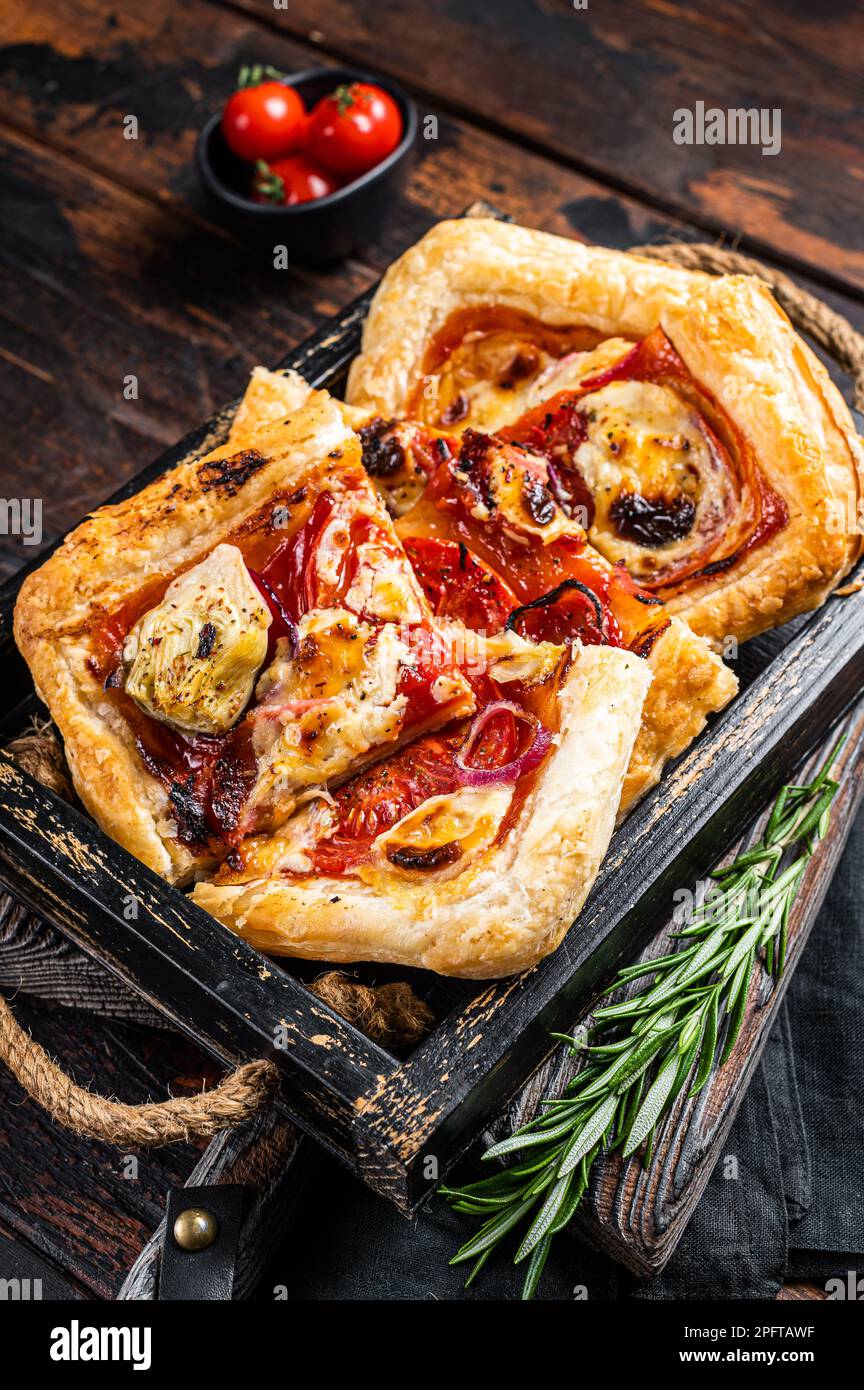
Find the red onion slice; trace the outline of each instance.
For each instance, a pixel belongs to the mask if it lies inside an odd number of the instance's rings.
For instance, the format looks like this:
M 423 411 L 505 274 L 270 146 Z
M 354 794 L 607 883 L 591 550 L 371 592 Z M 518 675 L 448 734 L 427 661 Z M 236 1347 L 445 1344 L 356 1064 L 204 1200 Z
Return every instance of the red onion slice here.
M 270 635 L 271 639 L 270 646 L 274 648 L 276 640 L 283 636 L 289 639 L 289 654 L 291 658 L 295 657 L 299 648 L 299 637 L 297 626 L 287 612 L 280 598 L 268 581 L 257 571 L 247 567 L 249 574 L 265 601 L 271 613 L 273 621 Z M 268 650 L 268 659 L 273 654 Z
M 505 783 L 514 783 L 523 775 L 537 766 L 542 760 L 552 743 L 553 736 L 532 713 L 509 701 L 498 701 L 487 706 L 475 716 L 464 743 L 456 755 L 455 762 L 463 786 L 477 787 Z M 533 736 L 530 745 L 519 755 L 508 763 L 494 768 L 478 768 L 469 766 L 466 760 L 488 722 L 501 711 L 508 711 L 531 725 Z

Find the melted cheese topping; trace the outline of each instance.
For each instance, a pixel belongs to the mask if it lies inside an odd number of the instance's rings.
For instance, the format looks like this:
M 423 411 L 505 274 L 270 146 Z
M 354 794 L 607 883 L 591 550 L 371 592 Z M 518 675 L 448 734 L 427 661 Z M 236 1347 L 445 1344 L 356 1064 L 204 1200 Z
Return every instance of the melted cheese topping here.
M 295 808 L 298 790 L 322 784 L 358 768 L 373 752 L 399 740 L 408 699 L 396 693 L 402 667 L 410 663 L 411 653 L 392 623 L 377 630 L 344 609 L 316 610 L 304 616 L 299 623 L 299 648 L 295 658 L 281 653 L 260 680 L 257 694 L 261 702 L 253 711 L 253 748 L 259 761 L 256 782 L 249 800 L 247 814 L 257 822 L 265 811 L 271 823 L 280 824 Z
M 554 361 L 531 383 L 523 394 L 521 410 L 528 410 L 550 399 L 562 391 L 573 390 L 580 386 L 583 380 L 595 375 L 617 363 L 633 348 L 633 343 L 626 339 L 613 337 L 604 341 L 591 351 L 572 352 Z
M 556 504 L 546 485 L 547 462 L 520 449 L 517 453 L 511 445 L 493 442 L 483 461 L 484 486 L 491 505 L 503 521 L 505 532 L 513 539 L 525 545 L 526 539 L 548 545 L 574 530 L 573 523 Z M 487 520 L 491 514 L 489 505 L 481 502 L 471 511 L 477 520 Z
M 352 584 L 345 597 L 345 605 L 356 612 L 385 621 L 419 623 L 424 617 L 422 593 L 406 561 L 374 542 L 361 543 L 357 551 L 358 569 Z
M 704 542 L 715 534 L 733 508 L 732 481 L 704 431 L 698 414 L 672 388 L 648 382 L 617 380 L 582 398 L 579 409 L 586 422 L 587 438 L 577 450 L 573 460 L 595 498 L 595 518 L 588 537 L 612 561 L 623 560 L 634 576 L 649 577 L 661 562 L 664 566 L 692 550 L 694 533 Z M 648 526 L 643 534 L 628 528 L 627 518 L 640 508 L 681 519 L 676 532 L 665 539 L 661 530 L 653 540 Z
M 271 877 L 280 872 L 299 874 L 311 873 L 313 866 L 311 855 L 318 842 L 332 831 L 335 819 L 328 794 L 319 788 L 307 794 L 315 799 L 295 812 L 286 823 L 272 833 L 245 837 L 236 853 L 239 864 L 225 861 L 219 869 L 217 881 L 231 883 Z
M 595 516 L 588 538 L 610 562 L 623 561 L 634 577 L 645 579 L 692 553 L 695 537 L 701 547 L 716 539 L 735 510 L 734 484 L 702 426 L 698 413 L 672 387 L 644 381 L 618 380 L 582 397 L 578 408 L 586 423 L 587 437 L 572 459 L 594 498 Z M 477 381 L 471 389 L 471 424 L 479 419 L 490 432 L 514 423 L 524 413 L 569 390 L 578 390 L 583 382 L 619 362 L 634 346 L 624 338 L 609 338 L 590 351 L 572 352 L 556 360 L 545 356 L 543 369 L 528 383 L 503 394 L 493 381 Z M 496 488 L 496 499 L 519 530 L 524 527 L 524 509 L 511 484 L 503 478 Z M 561 522 L 546 531 L 547 539 L 554 539 Z
M 491 635 L 468 628 L 459 620 L 444 625 L 453 649 L 459 653 L 461 662 L 474 674 L 487 674 L 499 684 L 518 682 L 529 688 L 545 681 L 554 673 L 568 649 L 567 644 L 557 644 L 547 641 L 535 642 L 513 631 L 505 630 Z
M 426 878 L 431 874 L 440 879 L 460 874 L 494 842 L 513 797 L 513 787 L 499 785 L 486 788 L 463 787 L 453 792 L 428 798 L 388 830 L 377 837 L 372 846 L 373 864 L 358 868 L 359 877 L 373 886 L 381 886 L 394 875 L 413 881 Z
M 315 554 L 315 566 L 319 582 L 325 587 L 336 588 L 339 582 L 340 574 L 350 545 L 351 539 L 347 518 L 351 514 L 346 507 L 337 505 L 332 515 L 320 536 Z

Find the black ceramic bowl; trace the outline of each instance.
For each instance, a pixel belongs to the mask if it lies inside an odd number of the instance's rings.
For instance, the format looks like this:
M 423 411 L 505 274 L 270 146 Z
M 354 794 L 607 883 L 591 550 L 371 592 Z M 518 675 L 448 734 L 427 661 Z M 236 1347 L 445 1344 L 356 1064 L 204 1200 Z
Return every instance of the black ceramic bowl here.
M 344 187 L 323 198 L 289 207 L 256 203 L 244 193 L 252 180 L 252 167 L 232 154 L 222 137 L 220 112 L 213 116 L 200 133 L 196 148 L 196 161 L 201 180 L 221 220 L 237 233 L 272 245 L 286 245 L 289 259 L 309 266 L 345 256 L 360 245 L 376 239 L 390 204 L 404 179 L 417 128 L 416 110 L 404 91 L 393 81 L 350 68 L 315 68 L 287 77 L 285 81 L 299 92 L 308 110 L 342 83 L 371 82 L 386 90 L 399 106 L 403 122 L 403 137 L 394 151 L 377 166 Z

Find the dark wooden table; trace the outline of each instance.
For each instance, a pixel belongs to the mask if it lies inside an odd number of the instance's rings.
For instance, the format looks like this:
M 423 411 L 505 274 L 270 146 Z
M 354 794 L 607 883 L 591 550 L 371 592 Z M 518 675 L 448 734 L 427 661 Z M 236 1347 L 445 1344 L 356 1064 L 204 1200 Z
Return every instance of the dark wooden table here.
M 4 426 L 2 497 L 42 498 L 45 541 L 61 534 L 165 446 L 241 389 L 252 365 L 274 363 L 331 311 L 372 283 L 389 261 L 433 223 L 483 196 L 527 224 L 616 247 L 655 240 L 724 238 L 790 271 L 864 329 L 864 247 L 860 235 L 864 173 L 864 22 L 856 0 L 690 0 L 591 0 L 584 10 L 565 0 L 374 0 L 292 0 L 284 11 L 267 0 L 117 0 L 78 0 L 72 9 L 42 0 L 4 0 L 0 20 L 0 405 Z M 190 161 L 197 131 L 228 94 L 241 63 L 261 60 L 286 71 L 341 60 L 397 77 L 411 90 L 421 114 L 437 116 L 437 139 L 419 139 L 412 175 L 381 239 L 346 262 L 319 272 L 275 271 L 211 222 Z M 193 1151 L 160 1151 L 140 1161 L 138 1183 L 125 1179 L 123 1160 L 106 1148 L 64 1135 L 43 1119 L 6 1074 L 0 1074 L 0 1231 L 50 1255 L 86 1297 L 110 1297 L 159 1216 L 166 1188 L 189 1173 Z M 134 1100 L 199 1083 L 209 1064 L 172 1036 L 71 1011 L 20 1008 L 35 1034 L 93 1086 Z M 702 100 L 707 106 L 780 108 L 783 149 L 773 158 L 752 146 L 674 144 L 673 114 Z M 0 535 L 0 578 L 33 554 L 16 537 Z M 123 117 L 137 117 L 138 139 L 125 139 Z M 137 378 L 137 400 L 123 394 L 129 376 Z

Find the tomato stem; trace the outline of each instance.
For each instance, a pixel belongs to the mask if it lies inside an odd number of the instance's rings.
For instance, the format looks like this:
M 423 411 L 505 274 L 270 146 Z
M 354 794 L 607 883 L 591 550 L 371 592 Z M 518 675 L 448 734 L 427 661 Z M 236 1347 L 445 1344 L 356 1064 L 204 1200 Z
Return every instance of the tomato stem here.
M 264 160 L 258 159 L 255 164 L 256 173 L 255 190 L 270 203 L 279 204 L 285 202 L 285 186 L 284 181 L 280 175 L 276 174 Z
M 268 65 L 252 64 L 254 65 L 243 65 L 240 69 L 238 77 L 237 89 L 241 90 L 260 85 L 265 77 L 271 80 L 283 82 L 288 82 L 288 75 Z

